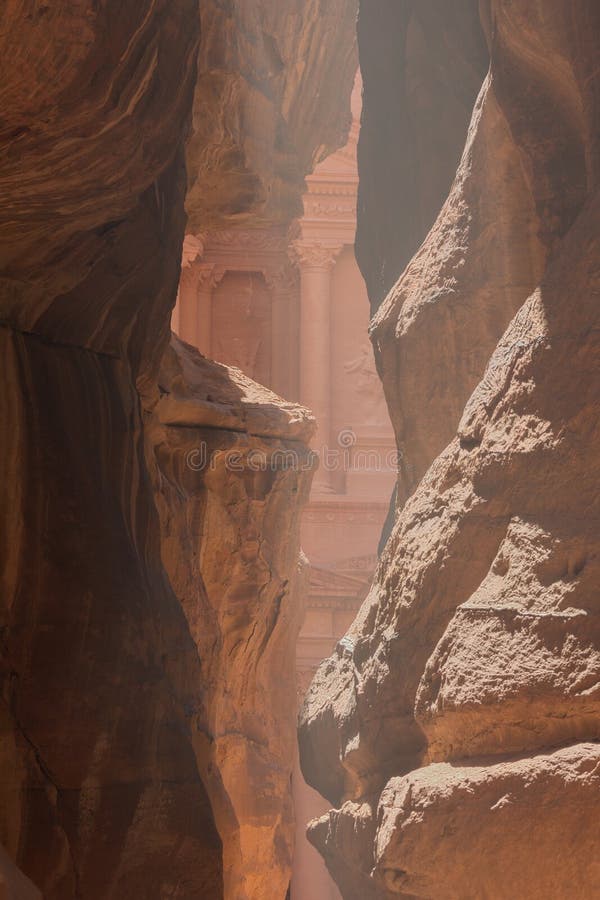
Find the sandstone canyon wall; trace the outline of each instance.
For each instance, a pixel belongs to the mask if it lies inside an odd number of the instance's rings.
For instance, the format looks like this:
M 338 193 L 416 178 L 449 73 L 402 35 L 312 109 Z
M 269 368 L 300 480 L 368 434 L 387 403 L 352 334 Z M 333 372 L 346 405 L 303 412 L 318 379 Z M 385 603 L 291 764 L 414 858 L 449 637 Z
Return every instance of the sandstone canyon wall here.
M 457 0 L 443 4 L 435 0 L 422 0 L 418 3 L 392 0 L 361 3 L 358 20 L 358 38 L 364 93 L 362 124 L 359 145 L 360 182 L 359 187 L 356 253 L 366 282 L 373 312 L 377 309 L 432 226 L 452 184 L 464 144 L 465 135 L 474 103 L 487 69 L 489 56 L 478 15 L 478 0 Z
M 241 22 L 261 28 L 284 87 L 269 90 L 272 144 L 286 146 L 278 182 L 298 185 L 297 204 L 310 162 L 343 135 L 347 114 L 329 109 L 327 96 L 312 120 L 301 62 L 309 53 L 312 78 L 320 79 L 319 64 L 350 94 L 353 4 L 336 4 L 338 31 L 318 3 L 277 5 L 277 28 L 287 22 L 280 52 L 263 4 L 198 2 L 36 3 L 9 0 L 0 10 L 0 146 L 0 233 L 1 447 L 2 695 L 0 839 L 10 856 L 47 898 L 282 898 L 288 887 L 293 828 L 289 797 L 294 721 L 293 648 L 299 623 L 293 588 L 298 577 L 298 516 L 309 485 L 311 416 L 226 367 L 210 362 L 169 335 L 169 321 L 179 277 L 187 195 L 189 215 L 204 218 L 203 197 L 215 221 L 237 205 L 223 188 L 235 152 L 204 151 L 215 116 L 203 109 L 196 62 L 242 46 Z M 240 93 L 217 80 L 206 92 L 230 134 Z M 243 190 L 245 217 L 264 213 L 263 173 L 251 174 Z M 297 106 L 307 120 L 300 148 L 282 126 Z M 286 467 L 284 451 L 293 451 L 301 466 Z M 6 866 L 6 882 L 29 891 Z M 248 153 L 242 164 L 246 175 L 257 158 Z M 244 78 L 254 79 L 250 58 Z
M 403 897 L 462 900 L 481 898 L 593 898 L 600 892 L 600 827 L 595 810 L 600 786 L 600 635 L 597 472 L 598 464 L 600 245 L 599 7 L 593 2 L 495 0 L 480 5 L 481 23 L 490 55 L 454 182 L 433 226 L 374 317 L 371 332 L 404 466 L 400 510 L 370 593 L 350 631 L 318 672 L 303 709 L 300 752 L 306 777 L 336 808 L 311 827 L 310 837 L 323 854 L 346 899 Z M 377 208 L 362 206 L 361 257 L 366 273 L 397 264 L 398 250 L 378 238 Z M 385 64 L 363 68 L 365 99 L 401 94 L 405 88 L 387 80 Z M 366 132 L 359 166 L 367 184 L 375 178 L 377 138 Z M 445 71 L 444 91 L 465 88 L 461 66 Z M 402 3 L 394 39 L 402 46 L 411 4 Z M 441 16 L 425 29 L 425 46 L 439 46 Z M 392 142 L 386 156 L 389 171 L 406 158 Z M 474 22 L 464 23 L 464 56 L 472 45 Z M 362 21 L 381 4 L 362 0 Z M 364 31 L 361 55 L 378 52 Z M 416 76 L 404 66 L 396 78 Z M 421 85 L 431 81 L 427 72 L 419 72 Z
M 202 38 L 198 61 L 198 80 L 193 109 L 193 131 L 187 150 L 189 185 L 187 201 L 188 231 L 194 234 L 239 226 L 287 224 L 301 214 L 304 178 L 326 154 L 344 145 L 351 122 L 350 95 L 357 64 L 355 25 L 358 0 L 284 0 L 280 2 L 252 0 L 202 0 Z

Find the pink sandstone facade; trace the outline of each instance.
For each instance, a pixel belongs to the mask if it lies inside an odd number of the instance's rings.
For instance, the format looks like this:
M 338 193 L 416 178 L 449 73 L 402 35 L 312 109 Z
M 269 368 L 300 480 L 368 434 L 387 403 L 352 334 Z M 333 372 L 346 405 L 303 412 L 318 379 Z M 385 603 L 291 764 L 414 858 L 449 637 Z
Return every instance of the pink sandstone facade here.
M 186 237 L 179 297 L 173 318 L 173 330 L 207 356 L 236 367 L 286 398 L 298 401 L 314 411 L 319 427 L 313 446 L 322 459 L 303 520 L 302 543 L 309 565 L 304 624 L 297 645 L 298 692 L 300 701 L 320 661 L 328 656 L 353 619 L 365 595 L 375 566 L 377 547 L 395 479 L 396 462 L 394 438 L 368 338 L 369 306 L 365 286 L 354 257 L 358 177 L 356 157 L 361 87 L 358 77 L 353 97 L 353 121 L 347 146 L 322 162 L 307 180 L 303 218 L 287 227 L 232 231 Z M 327 810 L 327 803 L 305 784 L 297 764 L 293 786 L 298 831 L 290 900 L 337 900 L 340 896 L 322 860 L 304 837 L 307 821 Z

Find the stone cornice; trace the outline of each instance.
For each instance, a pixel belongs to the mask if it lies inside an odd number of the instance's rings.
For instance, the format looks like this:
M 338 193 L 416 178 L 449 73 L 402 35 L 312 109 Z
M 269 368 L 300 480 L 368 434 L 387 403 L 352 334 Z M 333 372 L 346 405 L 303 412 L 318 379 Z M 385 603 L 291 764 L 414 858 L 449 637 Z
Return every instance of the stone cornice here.
M 237 253 L 242 249 L 246 251 L 277 253 L 285 253 L 289 240 L 288 231 L 281 229 L 257 229 L 253 230 L 231 229 L 210 234 L 205 240 L 205 254 L 209 255 L 224 252 L 233 252 Z
M 309 583 L 311 592 L 328 596 L 354 596 L 364 588 L 364 577 L 357 577 L 354 573 L 350 575 L 337 571 L 311 566 L 309 574 Z
M 362 603 L 364 599 L 362 595 L 358 596 L 348 597 L 341 596 L 337 597 L 324 596 L 324 595 L 309 593 L 304 601 L 306 610 L 315 609 L 327 609 L 345 611 L 357 611 Z
M 233 270 L 259 271 L 265 266 L 282 265 L 285 261 L 290 238 L 289 229 L 279 227 L 270 229 L 232 229 L 201 235 L 186 235 L 183 256 L 184 264 L 189 265 L 201 259 L 203 263 L 224 266 Z
M 354 578 L 356 573 L 366 573 L 369 577 L 375 570 L 379 560 L 377 554 L 370 554 L 365 556 L 353 557 L 338 561 L 329 569 L 334 572 L 340 572 L 346 574 L 351 572 Z
M 383 499 L 379 501 L 356 499 L 345 499 L 345 495 L 339 494 L 328 495 L 323 499 L 320 497 L 311 499 L 306 509 L 310 510 L 347 511 L 355 513 L 363 511 L 376 512 L 388 509 L 389 501 Z
M 327 197 L 324 195 L 311 195 L 305 202 L 305 218 L 311 219 L 317 217 L 323 217 L 329 219 L 333 218 L 337 219 L 340 215 L 350 219 L 354 222 L 356 218 L 356 198 L 353 196 L 346 199 Z
M 341 183 L 332 183 L 327 180 L 312 183 L 308 185 L 308 192 L 304 195 L 305 203 L 307 198 L 315 196 L 349 196 L 357 197 L 358 180 L 351 179 L 347 182 Z
M 303 512 L 303 517 L 306 522 L 325 524 L 350 524 L 371 523 L 382 524 L 382 518 L 390 505 L 385 502 L 376 503 L 370 502 L 363 503 L 359 501 L 343 503 L 333 501 L 312 499 Z
M 363 509 L 355 511 L 348 510 L 314 509 L 305 510 L 303 516 L 306 522 L 320 524 L 353 524 L 357 523 L 370 524 L 379 524 L 381 521 L 381 515 Z

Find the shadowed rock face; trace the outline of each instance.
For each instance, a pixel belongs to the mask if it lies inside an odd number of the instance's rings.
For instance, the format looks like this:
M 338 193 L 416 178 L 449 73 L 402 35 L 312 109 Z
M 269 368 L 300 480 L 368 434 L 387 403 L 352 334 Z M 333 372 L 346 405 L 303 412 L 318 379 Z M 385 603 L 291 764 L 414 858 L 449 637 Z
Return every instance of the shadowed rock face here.
M 3 848 L 0 848 L 0 887 L 2 890 L 2 895 L 5 900 L 42 900 L 42 895 L 33 884 L 15 865 L 10 857 Z
M 0 832 L 7 850 L 47 898 L 189 895 L 197 883 L 208 897 L 221 897 L 221 847 L 194 751 L 190 715 L 202 678 L 201 663 L 183 612 L 161 566 L 159 521 L 144 455 L 142 411 L 137 383 L 151 382 L 168 337 L 168 315 L 177 283 L 185 187 L 182 147 L 194 86 L 198 30 L 195 4 L 184 3 L 60 4 L 45 7 L 11 1 L 2 8 L 1 98 L 3 163 L 0 174 L 2 399 L 0 412 L 2 605 L 2 792 Z
M 0 10 L 0 354 L 3 390 L 0 400 L 0 541 L 2 657 L 0 842 L 48 900 L 219 897 L 284 899 L 288 884 L 292 834 L 289 794 L 295 709 L 293 647 L 299 620 L 294 588 L 298 575 L 298 516 L 311 476 L 307 445 L 313 426 L 309 414 L 254 385 L 237 372 L 214 364 L 170 337 L 169 321 L 179 276 L 187 183 L 185 153 L 197 80 L 199 9 L 196 0 L 32 3 L 10 0 Z M 323 108 L 295 152 L 290 181 L 300 185 L 308 163 L 339 134 L 339 122 L 323 131 Z M 294 3 L 292 43 L 322 52 L 328 34 L 312 3 L 304 15 Z M 227 169 L 226 161 L 202 152 L 203 137 L 194 132 L 194 189 Z M 239 37 L 237 21 L 226 28 L 216 22 L 204 42 L 234 48 Z M 326 58 L 350 92 L 349 49 L 340 45 Z M 280 95 L 307 116 L 301 72 Z M 239 114 L 226 90 L 215 102 L 225 118 Z M 246 215 L 265 208 L 261 191 L 246 194 Z M 243 6 L 257 28 L 261 23 L 258 3 Z M 30 888 L 6 867 L 7 877 L 20 891 Z M 282 462 L 291 450 L 302 465 L 294 470 Z
M 198 62 L 198 82 L 194 100 L 193 133 L 187 151 L 189 182 L 188 200 L 189 228 L 193 233 L 246 223 L 287 223 L 301 214 L 304 178 L 320 160 L 345 143 L 350 123 L 350 97 L 357 65 L 356 36 L 357 0 L 287 0 L 264 3 L 254 0 L 201 0 L 202 37 Z
M 470 116 L 488 65 L 489 55 L 479 17 L 479 0 L 453 0 L 452 4 L 433 0 L 361 0 L 358 22 L 358 38 L 364 95 L 362 123 L 359 145 L 360 177 L 356 255 L 367 285 L 373 313 L 375 312 L 433 224 L 451 186 L 462 151 Z
M 479 96 L 454 184 L 433 228 L 376 315 L 372 328 L 392 417 L 407 459 L 402 507 L 370 594 L 340 649 L 320 667 L 303 711 L 300 739 L 305 776 L 338 807 L 312 827 L 311 835 L 347 897 L 495 898 L 592 897 L 600 891 L 596 805 L 600 732 L 600 639 L 597 456 L 600 399 L 598 321 L 600 295 L 598 69 L 600 15 L 597 4 L 498 2 L 485 15 L 492 62 Z M 483 372 L 479 354 L 495 337 L 498 344 Z M 469 341 L 477 351 L 469 369 L 466 354 Z

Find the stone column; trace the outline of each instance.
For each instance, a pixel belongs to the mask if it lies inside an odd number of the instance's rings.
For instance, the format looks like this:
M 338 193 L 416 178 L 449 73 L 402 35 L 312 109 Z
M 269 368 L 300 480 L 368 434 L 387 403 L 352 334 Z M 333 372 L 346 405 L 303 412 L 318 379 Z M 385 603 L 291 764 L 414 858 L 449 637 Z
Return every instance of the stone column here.
M 171 322 L 172 329 L 180 338 L 196 346 L 198 321 L 197 297 L 198 285 L 198 274 L 196 266 L 197 261 L 202 257 L 204 250 L 204 244 L 202 235 L 194 235 L 187 233 L 183 241 L 180 279 L 176 303 L 172 313 Z
M 203 264 L 198 264 L 197 318 L 197 340 L 196 345 L 205 356 L 212 357 L 212 348 L 211 344 L 213 291 L 225 274 L 225 270 L 217 267 L 213 264 Z
M 313 492 L 332 492 L 330 475 L 323 466 L 325 448 L 331 447 L 331 399 L 330 368 L 331 350 L 330 317 L 331 274 L 340 246 L 333 247 L 307 244 L 299 240 L 294 247 L 300 270 L 301 285 L 300 294 L 300 402 L 314 412 L 317 420 L 318 430 L 313 446 L 321 457 L 321 466 L 314 477 Z
M 182 268 L 180 279 L 177 305 L 179 309 L 179 327 L 178 334 L 181 339 L 190 344 L 196 345 L 198 314 L 197 292 L 198 286 L 198 273 L 195 265 L 189 264 Z
M 181 339 L 196 347 L 206 356 L 211 356 L 211 344 L 213 291 L 225 273 L 225 270 L 212 264 L 194 262 L 184 267 L 181 273 L 177 305 L 179 331 L 175 329 Z
M 297 288 L 297 277 L 293 269 L 289 265 L 276 269 L 265 269 L 263 273 L 271 298 L 271 371 L 270 388 L 283 397 L 290 398 L 290 388 L 292 380 L 291 360 L 289 351 L 291 319 L 290 315 L 294 292 Z

